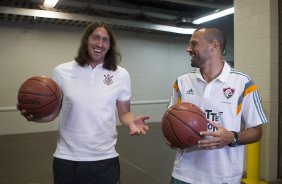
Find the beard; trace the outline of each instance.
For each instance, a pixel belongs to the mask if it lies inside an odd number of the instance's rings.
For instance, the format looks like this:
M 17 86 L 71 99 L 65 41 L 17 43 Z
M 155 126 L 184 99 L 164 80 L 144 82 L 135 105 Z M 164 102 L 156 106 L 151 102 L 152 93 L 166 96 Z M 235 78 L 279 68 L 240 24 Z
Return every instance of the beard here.
M 198 53 L 194 55 L 191 60 L 191 66 L 197 68 L 201 68 L 201 66 L 203 66 L 205 64 L 206 60 L 205 58 L 202 58 Z

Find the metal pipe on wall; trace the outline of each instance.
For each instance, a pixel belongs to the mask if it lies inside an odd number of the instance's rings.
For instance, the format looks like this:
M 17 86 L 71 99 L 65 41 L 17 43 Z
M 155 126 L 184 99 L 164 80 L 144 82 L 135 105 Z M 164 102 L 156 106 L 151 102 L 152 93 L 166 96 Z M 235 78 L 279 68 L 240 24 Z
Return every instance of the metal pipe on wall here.
M 157 104 L 168 104 L 169 102 L 169 100 L 146 100 L 144 101 L 133 101 L 132 100 L 131 105 L 142 105 Z M 17 111 L 19 110 L 15 107 L 0 107 L 0 112 L 6 112 Z

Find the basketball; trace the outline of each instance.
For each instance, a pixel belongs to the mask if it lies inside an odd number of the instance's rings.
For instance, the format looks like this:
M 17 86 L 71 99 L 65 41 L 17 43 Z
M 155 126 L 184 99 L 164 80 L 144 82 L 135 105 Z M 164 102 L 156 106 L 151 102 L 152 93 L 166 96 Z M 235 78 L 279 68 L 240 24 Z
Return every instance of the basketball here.
M 200 135 L 200 131 L 207 131 L 207 120 L 204 112 L 200 108 L 193 104 L 185 102 L 186 103 L 182 103 L 176 104 L 170 107 L 165 113 L 162 119 L 162 130 L 166 143 L 170 146 L 174 148 L 183 149 L 191 147 L 197 144 L 199 140 L 201 140 L 205 137 Z
M 19 110 L 24 110 L 28 113 L 39 119 L 47 116 L 52 114 L 56 109 L 60 108 L 60 106 L 62 98 L 62 94 L 61 90 L 55 81 L 45 76 L 35 76 L 26 80 L 20 87 L 18 93 L 18 106 Z

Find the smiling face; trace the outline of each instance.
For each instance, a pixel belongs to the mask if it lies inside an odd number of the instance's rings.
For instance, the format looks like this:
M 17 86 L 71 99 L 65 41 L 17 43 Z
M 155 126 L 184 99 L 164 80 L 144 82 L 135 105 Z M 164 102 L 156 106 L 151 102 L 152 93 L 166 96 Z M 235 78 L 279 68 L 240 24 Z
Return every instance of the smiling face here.
M 90 63 L 88 64 L 93 64 L 95 63 L 96 65 L 102 63 L 103 63 L 105 56 L 107 53 L 110 47 L 110 39 L 109 35 L 107 31 L 104 27 L 98 27 L 89 35 L 88 40 L 88 51 L 90 59 L 88 62 Z
M 205 31 L 206 30 L 202 29 L 197 31 L 192 35 L 192 36 L 189 42 L 189 44 L 186 50 L 190 55 L 191 57 L 191 66 L 194 67 L 200 68 L 209 60 L 210 52 L 210 45 L 204 37 Z

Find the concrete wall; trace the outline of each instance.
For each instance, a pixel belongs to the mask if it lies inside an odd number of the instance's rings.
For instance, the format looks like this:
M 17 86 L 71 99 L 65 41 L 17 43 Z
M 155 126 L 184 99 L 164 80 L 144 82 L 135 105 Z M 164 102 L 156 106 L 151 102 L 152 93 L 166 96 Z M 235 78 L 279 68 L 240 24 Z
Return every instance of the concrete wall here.
M 37 75 L 45 75 L 51 77 L 53 69 L 58 64 L 72 60 L 77 53 L 83 28 L 78 28 L 50 25 L 42 25 L 38 24 L 32 25 L 1 22 L 0 31 L 0 79 L 0 95 L 0 109 L 15 108 L 17 101 L 17 93 L 20 86 L 27 78 Z M 122 61 L 121 65 L 127 69 L 131 75 L 132 85 L 132 102 L 168 100 L 172 89 L 172 85 L 176 77 L 190 70 L 190 57 L 185 51 L 189 37 L 188 35 L 182 37 L 144 33 L 128 32 L 118 31 L 114 30 L 122 55 Z M 39 124 L 27 121 L 22 117 L 18 111 L 9 111 L 7 112 L 0 112 L 0 135 L 56 130 L 58 125 L 58 118 L 52 123 Z M 167 106 L 167 102 L 162 104 L 140 105 L 133 105 L 132 109 L 137 115 L 142 114 L 147 114 L 151 116 L 150 122 L 159 122 Z
M 277 179 L 277 166 L 278 152 L 277 152 L 278 136 L 278 63 L 279 52 L 278 45 L 278 0 L 236 0 L 234 3 L 235 10 L 234 25 L 234 50 L 235 68 L 242 70 L 251 76 L 257 85 L 259 89 L 265 111 L 267 112 L 269 120 L 269 124 L 263 127 L 263 138 L 261 142 L 261 177 L 267 181 L 273 181 Z

